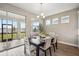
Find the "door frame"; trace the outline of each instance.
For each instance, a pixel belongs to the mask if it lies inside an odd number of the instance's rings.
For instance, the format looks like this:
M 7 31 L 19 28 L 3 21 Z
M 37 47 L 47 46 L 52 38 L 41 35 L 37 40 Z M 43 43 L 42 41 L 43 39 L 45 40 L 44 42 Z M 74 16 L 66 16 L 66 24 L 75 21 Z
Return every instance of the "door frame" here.
M 8 40 L 9 41 L 13 40 L 13 24 L 2 24 L 2 42 L 6 42 Z M 4 31 L 3 27 L 4 25 L 8 26 L 6 28 L 7 31 L 9 25 L 10 26 L 11 26 L 12 29 L 11 29 L 11 39 L 3 39 L 3 33 L 4 35 L 3 29 Z M 10 33 L 6 32 L 8 33 L 4 33 L 6 34 L 10 34 Z

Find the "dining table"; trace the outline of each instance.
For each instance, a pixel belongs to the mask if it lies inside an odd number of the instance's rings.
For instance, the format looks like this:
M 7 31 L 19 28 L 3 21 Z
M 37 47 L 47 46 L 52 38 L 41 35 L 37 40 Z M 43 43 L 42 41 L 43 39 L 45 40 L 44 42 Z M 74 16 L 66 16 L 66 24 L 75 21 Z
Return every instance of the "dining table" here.
M 41 45 L 42 47 L 45 43 L 45 42 L 44 38 L 48 37 L 47 36 L 45 37 L 35 38 L 33 38 L 29 41 L 32 46 L 33 44 L 36 48 L 36 56 L 39 56 L 39 50 Z M 55 37 L 52 37 L 51 42 L 53 42 L 54 38 Z M 58 44 L 56 40 L 56 49 Z
M 41 45 L 42 47 L 45 43 L 45 42 L 44 38 L 47 38 L 45 37 L 41 37 L 39 38 L 33 38 L 30 40 L 30 44 L 36 47 L 36 56 L 39 56 L 39 51 Z M 51 42 L 53 42 L 54 38 L 53 39 L 52 37 Z M 56 41 L 56 45 L 57 47 L 57 43 Z
M 36 56 L 39 56 L 39 52 L 40 46 L 44 46 L 45 42 L 45 38 L 48 36 L 43 37 L 42 35 L 42 37 L 38 36 L 37 38 L 35 37 L 30 37 L 28 38 L 29 40 L 30 45 L 32 45 L 36 47 Z M 51 42 L 53 42 L 54 38 L 52 36 Z M 56 43 L 56 49 L 57 47 L 57 41 Z

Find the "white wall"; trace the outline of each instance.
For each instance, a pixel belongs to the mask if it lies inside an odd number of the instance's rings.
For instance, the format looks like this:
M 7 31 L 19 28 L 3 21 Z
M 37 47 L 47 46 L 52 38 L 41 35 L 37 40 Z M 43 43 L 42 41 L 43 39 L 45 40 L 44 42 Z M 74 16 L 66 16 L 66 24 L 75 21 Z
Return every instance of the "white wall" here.
M 78 12 L 78 49 L 79 47 L 79 10 Z
M 64 12 L 53 15 L 46 17 L 46 19 L 44 20 L 56 18 L 58 17 L 59 19 L 59 24 L 55 25 L 51 25 L 53 24 L 46 26 L 45 27 L 47 32 L 55 32 L 58 36 L 58 41 L 62 42 L 63 43 L 64 41 L 65 44 L 74 45 L 72 46 L 77 46 L 78 44 L 77 29 L 78 31 L 77 27 L 78 29 L 77 25 L 78 27 L 78 22 L 77 24 L 78 20 L 77 13 L 77 9 L 72 9 L 74 10 L 71 10 Z M 70 16 L 70 20 L 69 24 L 61 24 L 60 21 L 62 16 Z

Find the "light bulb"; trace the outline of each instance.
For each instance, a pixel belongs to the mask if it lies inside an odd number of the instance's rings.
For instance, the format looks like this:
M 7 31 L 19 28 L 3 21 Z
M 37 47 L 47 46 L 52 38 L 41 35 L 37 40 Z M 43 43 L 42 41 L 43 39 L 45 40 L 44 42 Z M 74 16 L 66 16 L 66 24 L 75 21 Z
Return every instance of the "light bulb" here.
M 39 18 L 39 16 L 36 17 Z
M 45 13 L 41 13 L 41 16 L 45 15 L 43 14 Z
M 42 17 L 45 18 L 45 16 Z

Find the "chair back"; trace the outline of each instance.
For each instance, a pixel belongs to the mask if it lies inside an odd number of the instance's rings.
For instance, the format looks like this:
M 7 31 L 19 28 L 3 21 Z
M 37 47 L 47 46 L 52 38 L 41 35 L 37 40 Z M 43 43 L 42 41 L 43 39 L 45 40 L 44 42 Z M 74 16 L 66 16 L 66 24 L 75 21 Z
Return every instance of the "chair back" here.
M 30 35 L 31 38 L 34 38 L 40 35 L 39 34 L 38 32 L 32 32 Z
M 45 42 L 44 48 L 46 48 L 46 49 L 50 47 L 51 45 L 51 37 L 47 36 L 49 37 L 44 38 Z
M 32 55 L 30 53 L 30 48 L 29 39 L 25 37 L 24 40 L 25 40 L 24 43 L 24 53 L 28 55 Z
M 55 37 L 57 35 L 53 32 L 51 33 L 50 31 L 49 35 L 52 37 Z
M 54 38 L 53 43 L 56 43 L 57 39 L 57 36 L 55 32 L 51 32 L 53 33 L 49 33 L 50 36 Z

